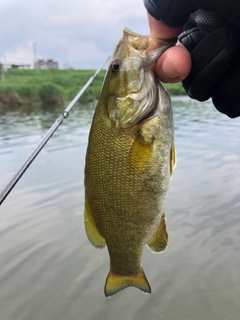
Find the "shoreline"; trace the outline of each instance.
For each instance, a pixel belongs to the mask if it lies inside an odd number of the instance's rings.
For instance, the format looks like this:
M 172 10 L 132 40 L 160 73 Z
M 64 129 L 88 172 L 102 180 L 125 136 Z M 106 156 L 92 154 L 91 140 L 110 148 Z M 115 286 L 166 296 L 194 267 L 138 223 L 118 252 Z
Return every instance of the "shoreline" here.
M 9 69 L 5 74 L 5 80 L 0 82 L 0 107 L 30 105 L 36 102 L 41 102 L 44 104 L 62 104 L 66 101 L 72 100 L 86 83 L 90 77 L 94 74 L 95 70 L 83 70 L 67 69 L 61 70 L 57 69 L 49 70 L 40 70 L 32 69 L 28 70 L 14 69 Z M 81 97 L 81 102 L 89 102 L 98 99 L 99 97 L 106 70 L 101 70 L 100 72 L 94 81 L 87 89 Z M 163 85 L 171 96 L 186 95 L 181 83 L 174 83 L 172 84 L 163 84 Z

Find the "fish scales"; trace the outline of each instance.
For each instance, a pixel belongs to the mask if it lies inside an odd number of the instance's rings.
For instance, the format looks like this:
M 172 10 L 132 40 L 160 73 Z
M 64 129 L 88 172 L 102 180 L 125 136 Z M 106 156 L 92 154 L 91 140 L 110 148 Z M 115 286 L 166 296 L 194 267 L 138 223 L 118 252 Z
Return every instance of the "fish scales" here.
M 120 63 L 123 75 L 117 79 L 116 71 L 111 64 L 105 79 L 90 131 L 86 157 L 85 176 L 85 225 L 88 238 L 94 246 L 101 248 L 107 245 L 110 257 L 110 271 L 105 284 L 105 295 L 109 296 L 129 286 L 135 286 L 145 292 L 152 292 L 142 268 L 141 258 L 144 245 L 148 244 L 150 249 L 155 252 L 163 251 L 167 245 L 168 238 L 163 211 L 169 185 L 170 177 L 175 160 L 170 157 L 175 154 L 173 142 L 174 136 L 172 111 L 169 96 L 155 77 L 152 70 L 156 57 L 155 50 L 159 51 L 158 57 L 164 49 L 159 50 L 159 45 L 154 48 L 148 48 L 149 44 L 144 36 L 144 44 L 141 43 L 141 36 L 124 29 L 124 36 L 114 51 L 112 63 Z M 137 82 L 138 70 L 128 70 L 131 60 L 124 63 L 128 59 L 133 59 L 141 54 L 143 61 L 148 51 L 152 50 L 148 58 L 154 60 L 150 67 L 139 63 L 139 59 L 133 65 L 145 70 L 146 76 L 141 78 L 145 83 L 141 85 L 139 90 L 140 102 L 134 100 L 138 95 L 138 91 L 134 92 L 134 99 L 131 97 L 133 86 L 128 91 L 128 81 L 133 78 Z M 138 53 L 135 47 L 132 56 L 131 51 L 132 40 L 136 38 L 141 49 Z M 141 88 L 146 88 L 149 83 L 149 90 L 141 94 Z M 116 92 L 110 87 L 116 83 Z M 139 110 L 144 106 L 147 110 Z

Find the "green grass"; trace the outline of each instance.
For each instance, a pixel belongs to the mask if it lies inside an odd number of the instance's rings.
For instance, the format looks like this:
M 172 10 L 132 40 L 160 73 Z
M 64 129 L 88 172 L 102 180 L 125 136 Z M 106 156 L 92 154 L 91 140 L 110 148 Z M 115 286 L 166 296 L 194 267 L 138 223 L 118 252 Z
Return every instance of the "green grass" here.
M 15 104 L 20 105 L 22 104 L 22 100 L 21 98 L 14 88 L 14 87 L 7 83 L 3 82 L 1 83 L 0 84 L 0 104 Z
M 64 102 L 65 98 L 65 96 L 63 88 L 58 85 L 57 85 L 50 83 L 44 83 L 46 84 L 42 84 L 39 90 L 39 97 L 41 101 L 45 104 L 53 104 L 57 103 L 59 104 Z
M 16 101 L 19 104 L 26 102 L 30 103 L 34 101 L 39 101 L 39 99 L 44 103 L 47 99 L 47 95 L 49 99 L 57 99 L 63 101 L 63 99 L 72 100 L 89 79 L 94 73 L 94 70 L 76 70 L 72 69 L 58 70 L 29 70 L 9 69 L 5 74 L 5 80 L 0 83 L 0 102 L 5 103 L 9 101 L 9 103 Z M 87 102 L 98 98 L 102 85 L 105 73 L 105 70 L 101 70 L 99 74 L 85 92 L 81 98 L 81 102 Z M 177 83 L 178 84 L 171 84 L 163 85 L 166 87 L 170 94 L 175 95 L 185 94 L 181 84 Z M 12 98 L 7 100 L 8 95 Z M 45 89 L 47 93 L 43 93 Z
M 5 74 L 5 80 L 0 83 L 0 101 L 2 96 L 8 94 L 10 90 L 6 90 L 9 86 L 17 93 L 22 101 L 26 100 L 37 101 L 40 99 L 44 102 L 46 98 L 45 94 L 42 92 L 44 87 L 46 90 L 46 95 L 49 95 L 53 90 L 56 98 L 57 93 L 62 100 L 64 96 L 68 100 L 73 99 L 80 90 L 94 73 L 94 70 L 75 70 L 71 69 L 67 70 L 28 70 L 10 69 Z M 85 92 L 80 101 L 89 101 L 98 98 L 105 73 L 104 69 L 102 70 L 92 84 Z
M 186 93 L 181 83 L 174 83 L 168 84 L 170 83 L 166 84 L 164 83 L 163 85 L 170 95 L 174 96 L 185 95 L 186 95 Z

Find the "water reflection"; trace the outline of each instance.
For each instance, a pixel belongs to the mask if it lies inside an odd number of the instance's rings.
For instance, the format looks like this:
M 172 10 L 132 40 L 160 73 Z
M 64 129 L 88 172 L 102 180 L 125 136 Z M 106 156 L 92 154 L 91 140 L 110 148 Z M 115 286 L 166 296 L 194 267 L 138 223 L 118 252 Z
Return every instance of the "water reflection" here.
M 88 132 L 95 104 L 76 106 L 44 148 L 4 203 L 0 209 L 0 312 L 2 320 L 103 319 L 183 319 L 200 320 L 239 319 L 240 303 L 240 218 L 239 174 L 240 170 L 240 138 L 239 119 L 231 120 L 215 111 L 209 101 L 203 104 L 192 101 L 185 97 L 173 99 L 176 131 L 176 143 L 178 154 L 178 164 L 172 181 L 165 212 L 168 218 L 170 245 L 164 254 L 154 255 L 147 250 L 144 251 L 143 265 L 153 291 L 152 295 L 143 295 L 138 289 L 130 288 L 120 293 L 111 299 L 104 299 L 103 286 L 109 267 L 108 255 L 106 251 L 93 248 L 86 239 L 83 223 L 83 171 Z M 33 108 L 29 107 L 0 110 L 0 177 L 0 188 L 5 183 L 38 143 L 62 111 L 62 107 L 43 108 L 40 104 Z

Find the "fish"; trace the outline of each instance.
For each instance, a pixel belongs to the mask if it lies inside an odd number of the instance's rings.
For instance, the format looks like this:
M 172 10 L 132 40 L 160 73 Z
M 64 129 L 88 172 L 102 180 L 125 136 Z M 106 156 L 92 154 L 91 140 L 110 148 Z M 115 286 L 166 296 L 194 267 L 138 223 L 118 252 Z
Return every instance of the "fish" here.
M 164 207 L 173 170 L 176 164 L 176 152 L 174 144 L 174 128 L 172 107 L 169 95 L 155 75 L 153 70 L 156 61 L 166 49 L 175 43 L 175 39 L 169 41 L 154 39 L 136 33 L 124 27 L 123 35 L 114 50 L 105 77 L 90 129 L 86 154 L 84 183 L 85 187 L 85 198 L 84 219 L 86 234 L 91 244 L 97 248 L 103 248 L 107 246 L 110 258 L 110 270 L 106 279 L 104 290 L 106 298 L 132 285 L 145 293 L 151 293 L 151 288 L 142 266 L 142 254 L 145 244 L 153 253 L 159 253 L 165 250 L 168 244 L 168 236 Z

